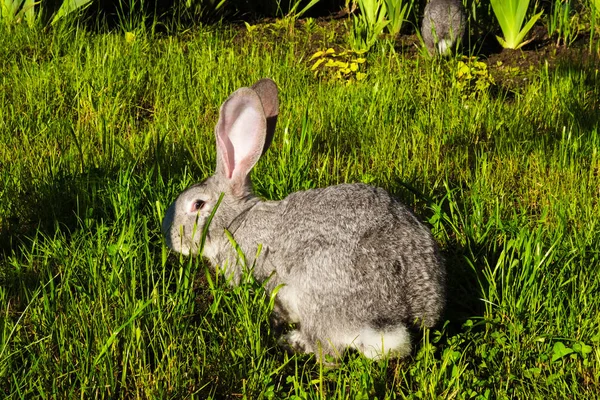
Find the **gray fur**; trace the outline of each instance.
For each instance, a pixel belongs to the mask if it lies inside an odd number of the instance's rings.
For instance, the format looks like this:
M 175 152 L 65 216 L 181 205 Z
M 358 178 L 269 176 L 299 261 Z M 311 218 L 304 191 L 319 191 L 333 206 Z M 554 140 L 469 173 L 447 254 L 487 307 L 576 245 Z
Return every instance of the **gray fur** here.
M 422 37 L 427 49 L 431 55 L 439 54 L 444 56 L 449 54 L 452 50 L 462 38 L 465 32 L 466 18 L 464 8 L 460 0 L 432 0 L 425 6 L 421 31 Z
M 384 190 L 363 184 L 345 184 L 293 193 L 281 201 L 264 201 L 253 195 L 249 172 L 258 158 L 266 149 L 264 142 L 248 140 L 254 149 L 235 148 L 236 164 L 245 170 L 235 170 L 227 177 L 228 159 L 222 152 L 222 143 L 217 145 L 219 163 L 215 175 L 181 193 L 168 210 L 163 222 L 163 229 L 168 247 L 178 252 L 195 255 L 199 251 L 201 232 L 222 192 L 224 196 L 208 230 L 203 254 L 238 285 L 242 274 L 242 264 L 224 231 L 229 230 L 246 256 L 246 265 L 254 265 L 253 275 L 260 281 L 269 280 L 266 288 L 270 291 L 283 284 L 277 294 L 276 317 L 285 322 L 297 324 L 297 329 L 287 334 L 283 340 L 296 351 L 339 355 L 346 347 L 353 347 L 370 357 L 378 357 L 383 353 L 402 356 L 411 351 L 406 327 L 415 324 L 430 327 L 436 323 L 443 309 L 445 270 L 436 244 L 427 228 L 403 205 Z M 223 135 L 223 129 L 244 127 L 249 135 L 257 135 L 269 141 L 271 135 L 265 122 L 274 115 L 255 118 L 254 110 L 246 113 L 242 107 L 278 111 L 276 90 L 263 91 L 252 88 L 242 88 L 234 93 L 222 106 L 216 136 Z M 199 212 L 190 210 L 196 200 L 202 200 L 204 205 Z M 243 122 L 237 125 L 230 120 L 238 113 Z M 255 260 L 259 243 L 263 249 Z M 272 81 L 261 80 L 271 86 L 276 88 Z M 246 142 L 238 140 L 238 146 L 245 146 Z

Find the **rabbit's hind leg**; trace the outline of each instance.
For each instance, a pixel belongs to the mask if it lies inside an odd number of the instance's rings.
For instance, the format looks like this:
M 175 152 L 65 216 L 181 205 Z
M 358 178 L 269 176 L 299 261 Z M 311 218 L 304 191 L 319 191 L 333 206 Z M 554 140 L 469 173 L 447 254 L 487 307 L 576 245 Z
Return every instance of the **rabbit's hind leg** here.
M 400 325 L 395 327 L 384 330 L 376 330 L 370 327 L 366 327 L 357 332 L 344 334 L 338 330 L 333 336 L 322 340 L 316 339 L 305 333 L 300 329 L 293 330 L 289 332 L 280 339 L 280 344 L 286 348 L 295 352 L 302 353 L 313 353 L 319 356 L 328 355 L 338 358 L 343 354 L 344 350 L 348 348 L 357 350 L 369 359 L 379 359 L 386 356 L 402 358 L 411 352 L 410 334 L 404 325 Z
M 400 325 L 395 327 L 381 331 L 368 327 L 363 328 L 356 336 L 354 340 L 347 347 L 353 347 L 362 353 L 366 357 L 372 359 L 379 359 L 384 356 L 403 357 L 409 354 L 411 350 L 410 338 L 410 334 L 404 325 Z

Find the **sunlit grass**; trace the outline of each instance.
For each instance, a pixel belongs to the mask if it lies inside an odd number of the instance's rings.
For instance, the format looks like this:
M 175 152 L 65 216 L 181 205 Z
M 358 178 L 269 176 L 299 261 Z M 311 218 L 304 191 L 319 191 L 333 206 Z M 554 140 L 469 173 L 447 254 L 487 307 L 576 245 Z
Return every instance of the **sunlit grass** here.
M 462 398 L 597 397 L 600 380 L 600 239 L 599 80 L 594 68 L 561 64 L 553 70 L 544 67 L 519 89 L 479 91 L 456 84 L 454 60 L 438 62 L 406 58 L 384 42 L 368 55 L 366 81 L 351 83 L 314 80 L 301 32 L 285 41 L 249 39 L 228 28 L 198 30 L 181 36 L 159 37 L 139 36 L 128 42 L 123 35 L 17 29 L 10 35 L 0 34 L 0 92 L 0 389 L 6 398 L 136 397 L 359 398 Z M 250 276 L 240 288 L 230 288 L 221 277 L 209 274 L 201 260 L 181 258 L 166 249 L 159 230 L 164 209 L 182 189 L 214 172 L 214 128 L 220 103 L 234 90 L 268 75 L 279 84 L 281 111 L 272 148 L 258 164 L 253 176 L 258 195 L 277 200 L 296 190 L 359 181 L 382 186 L 397 195 L 429 223 L 446 256 L 449 277 L 447 323 L 414 336 L 415 353 L 405 360 L 373 362 L 350 354 L 336 370 L 317 364 L 310 357 L 285 355 L 269 325 L 270 297 Z

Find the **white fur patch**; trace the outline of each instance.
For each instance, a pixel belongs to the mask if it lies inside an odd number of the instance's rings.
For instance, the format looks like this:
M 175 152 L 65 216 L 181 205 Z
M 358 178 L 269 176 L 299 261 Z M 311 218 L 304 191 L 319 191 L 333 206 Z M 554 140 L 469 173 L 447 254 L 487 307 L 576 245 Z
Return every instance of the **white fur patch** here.
M 277 298 L 281 304 L 287 314 L 288 322 L 295 323 L 300 322 L 299 311 L 301 303 L 299 297 L 299 292 L 290 286 L 286 285 L 281 288 L 277 294 Z
M 449 52 L 451 44 L 451 41 L 447 41 L 446 39 L 441 39 L 438 43 L 438 50 L 440 55 L 446 55 L 448 51 Z
M 213 264 L 217 264 L 218 262 L 217 257 L 220 253 L 220 248 L 214 243 L 212 241 L 206 240 L 205 243 L 203 250 L 203 254 L 202 252 L 203 257 L 208 258 Z
M 355 348 L 368 358 L 373 359 L 378 359 L 384 356 L 391 355 L 398 357 L 406 356 L 411 351 L 410 336 L 404 326 L 400 326 L 395 329 L 387 331 L 377 331 L 369 327 L 364 328 L 349 342 L 344 345 Z

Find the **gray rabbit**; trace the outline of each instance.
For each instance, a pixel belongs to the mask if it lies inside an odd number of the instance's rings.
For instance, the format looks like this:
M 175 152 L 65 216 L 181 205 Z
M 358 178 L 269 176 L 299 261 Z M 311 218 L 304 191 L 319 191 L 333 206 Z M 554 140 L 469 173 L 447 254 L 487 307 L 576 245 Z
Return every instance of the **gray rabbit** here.
M 384 190 L 363 184 L 345 184 L 293 193 L 281 201 L 264 201 L 253 194 L 250 171 L 269 146 L 274 132 L 279 107 L 277 85 L 271 79 L 263 79 L 250 88 L 244 87 L 237 90 L 222 104 L 215 132 L 217 147 L 217 163 L 214 175 L 182 192 L 166 212 L 162 227 L 168 247 L 177 252 L 195 255 L 200 251 L 203 230 L 216 204 L 221 201 L 206 232 L 203 255 L 235 284 L 240 282 L 244 264 L 254 266 L 253 275 L 260 281 L 266 281 L 266 290 L 273 291 L 277 286 L 275 318 L 296 325 L 296 329 L 284 335 L 282 342 L 296 351 L 324 355 L 339 356 L 347 348 L 353 348 L 372 358 L 388 355 L 401 357 L 410 353 L 409 326 L 434 326 L 444 307 L 445 270 L 438 248 L 429 230 L 408 209 Z M 242 260 L 224 231 L 232 235 L 247 260 Z
M 427 49 L 431 55 L 439 54 L 443 56 L 450 54 L 455 45 L 461 40 L 465 32 L 466 18 L 465 12 L 462 4 L 460 0 L 432 0 L 425 6 L 421 31 L 422 37 Z

